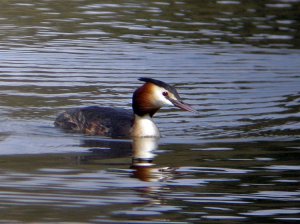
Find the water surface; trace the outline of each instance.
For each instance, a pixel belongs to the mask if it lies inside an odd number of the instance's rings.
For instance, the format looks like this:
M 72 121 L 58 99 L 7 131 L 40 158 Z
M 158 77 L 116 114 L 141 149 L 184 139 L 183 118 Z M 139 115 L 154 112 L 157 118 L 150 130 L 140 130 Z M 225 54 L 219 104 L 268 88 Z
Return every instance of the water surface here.
M 0 206 L 0 221 L 6 223 L 26 222 L 131 223 L 291 223 L 300 221 L 299 186 L 299 135 L 300 68 L 299 59 L 299 1 L 266 0 L 253 2 L 237 1 L 79 1 L 53 1 L 39 0 L 23 2 L 18 0 L 0 2 Z M 163 136 L 156 144 L 141 143 L 135 151 L 136 144 L 129 140 L 110 140 L 105 138 L 66 133 L 53 127 L 53 122 L 58 113 L 68 108 L 92 105 L 103 105 L 130 108 L 132 91 L 140 85 L 138 77 L 152 77 L 175 85 L 184 100 L 201 112 L 197 115 L 171 108 L 164 108 L 154 117 Z

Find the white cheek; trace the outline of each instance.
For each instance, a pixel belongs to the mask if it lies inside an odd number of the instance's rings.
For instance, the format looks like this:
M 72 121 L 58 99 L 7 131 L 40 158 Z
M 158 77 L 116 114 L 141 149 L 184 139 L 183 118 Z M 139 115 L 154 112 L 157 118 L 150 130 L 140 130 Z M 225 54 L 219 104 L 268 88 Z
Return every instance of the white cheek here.
M 169 105 L 173 105 L 170 101 L 165 98 L 165 96 L 163 96 L 163 92 L 164 92 L 166 91 L 162 88 L 157 88 L 157 90 L 155 92 L 155 100 L 157 104 L 157 105 L 161 107 L 162 106 Z

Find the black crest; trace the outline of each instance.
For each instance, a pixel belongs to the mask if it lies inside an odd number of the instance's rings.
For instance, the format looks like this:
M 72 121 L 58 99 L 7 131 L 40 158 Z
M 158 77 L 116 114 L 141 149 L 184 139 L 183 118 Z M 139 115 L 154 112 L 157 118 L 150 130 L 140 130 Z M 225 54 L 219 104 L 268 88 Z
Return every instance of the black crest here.
M 138 79 L 138 80 L 146 82 L 152 83 L 165 89 L 174 94 L 175 97 L 179 100 L 180 98 L 179 93 L 178 95 L 176 88 L 166 83 L 159 80 L 154 79 L 150 78 L 142 77 Z

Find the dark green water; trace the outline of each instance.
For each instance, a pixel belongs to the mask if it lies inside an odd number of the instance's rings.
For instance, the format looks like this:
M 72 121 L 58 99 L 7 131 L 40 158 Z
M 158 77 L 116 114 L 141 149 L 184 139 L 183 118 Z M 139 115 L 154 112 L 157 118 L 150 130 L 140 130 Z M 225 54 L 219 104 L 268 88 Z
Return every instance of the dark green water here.
M 300 115 L 300 85 L 299 16 L 300 0 L 250 1 L 134 1 L 98 1 L 92 0 L 62 1 L 32 0 L 28 1 L 10 0 L 0 1 L 0 223 L 61 223 L 65 222 L 86 223 L 296 223 L 300 221 L 300 160 Z M 159 142 L 138 142 L 114 140 L 61 132 L 52 125 L 56 115 L 67 108 L 92 105 L 103 105 L 130 108 L 132 92 L 141 84 L 137 77 L 153 77 L 175 85 L 184 100 L 201 112 L 197 115 L 171 108 L 163 108 L 155 118 L 163 136 Z M 145 158 L 142 162 L 136 158 Z

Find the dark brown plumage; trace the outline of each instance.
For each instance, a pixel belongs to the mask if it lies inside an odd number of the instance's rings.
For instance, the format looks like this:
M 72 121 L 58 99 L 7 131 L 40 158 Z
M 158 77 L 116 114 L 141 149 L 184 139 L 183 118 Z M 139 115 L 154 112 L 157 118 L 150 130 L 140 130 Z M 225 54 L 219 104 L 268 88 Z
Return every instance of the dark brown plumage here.
M 55 126 L 59 127 L 65 130 L 84 133 L 84 134 L 105 136 L 115 138 L 130 138 L 130 130 L 132 126 L 134 118 L 132 111 L 124 109 L 92 106 L 88 107 L 71 109 L 67 110 L 59 115 L 54 122 Z

